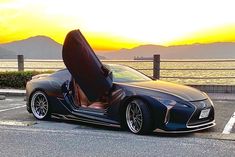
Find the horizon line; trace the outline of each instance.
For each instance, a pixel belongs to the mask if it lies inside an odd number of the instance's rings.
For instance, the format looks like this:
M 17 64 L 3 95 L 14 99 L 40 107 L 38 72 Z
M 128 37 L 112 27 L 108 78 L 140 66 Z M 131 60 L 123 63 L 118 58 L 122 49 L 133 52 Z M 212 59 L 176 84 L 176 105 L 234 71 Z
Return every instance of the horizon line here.
M 155 46 L 170 47 L 183 46 L 200 45 L 206 45 L 220 43 L 234 43 L 235 45 L 235 41 L 219 41 L 215 42 L 210 42 L 206 43 L 202 42 L 189 43 L 183 44 L 174 44 L 170 45 L 158 44 L 148 43 L 144 44 L 140 44 L 137 46 L 135 46 L 131 48 L 127 48 L 113 49 L 96 49 L 92 47 L 92 45 L 91 46 L 93 49 L 94 51 L 99 52 L 107 53 L 111 51 L 112 51 L 129 50 L 137 48 L 143 46 Z M 0 43 L 0 47 L 2 45 L 10 44 L 16 42 L 24 41 L 29 39 L 31 38 L 42 37 L 47 38 L 60 45 L 62 46 L 64 45 L 60 43 L 56 41 L 56 40 L 49 36 L 43 35 L 34 35 L 36 36 L 32 36 L 27 38 L 11 41 L 2 43 Z

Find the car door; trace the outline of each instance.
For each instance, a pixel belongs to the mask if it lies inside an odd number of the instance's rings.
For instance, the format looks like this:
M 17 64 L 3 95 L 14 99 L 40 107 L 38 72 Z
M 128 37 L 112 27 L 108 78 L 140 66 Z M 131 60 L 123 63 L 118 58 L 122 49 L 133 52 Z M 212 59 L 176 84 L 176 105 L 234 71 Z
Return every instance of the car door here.
M 109 92 L 112 86 L 112 73 L 103 65 L 94 52 L 82 34 L 79 30 L 74 30 L 70 32 L 69 32 L 66 37 L 63 46 L 62 55 L 64 63 L 71 74 L 75 80 L 79 85 L 87 97 L 90 101 L 95 101 L 103 95 Z

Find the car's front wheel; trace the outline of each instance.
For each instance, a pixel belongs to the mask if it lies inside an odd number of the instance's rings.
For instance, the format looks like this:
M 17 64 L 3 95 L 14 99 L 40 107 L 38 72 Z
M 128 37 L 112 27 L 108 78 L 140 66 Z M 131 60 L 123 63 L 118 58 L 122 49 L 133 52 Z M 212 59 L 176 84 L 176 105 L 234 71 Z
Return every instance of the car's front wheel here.
M 128 103 L 128 104 L 126 108 L 126 123 L 129 129 L 132 133 L 139 134 L 144 134 L 149 132 L 150 130 L 151 132 L 151 117 L 149 109 L 146 103 L 140 99 L 135 99 Z
M 31 98 L 31 102 L 30 100 L 31 105 L 31 109 L 34 116 L 36 118 L 40 120 L 42 120 L 46 119 L 50 117 L 49 106 L 48 98 L 47 97 L 45 93 L 41 91 L 38 91 L 34 92 Z

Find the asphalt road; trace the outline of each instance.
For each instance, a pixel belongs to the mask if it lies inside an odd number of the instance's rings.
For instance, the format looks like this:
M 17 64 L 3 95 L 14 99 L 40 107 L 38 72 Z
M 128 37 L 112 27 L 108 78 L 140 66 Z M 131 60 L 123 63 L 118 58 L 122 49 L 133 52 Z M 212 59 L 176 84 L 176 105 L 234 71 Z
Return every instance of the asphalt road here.
M 235 127 L 233 126 L 231 133 L 226 135 L 222 134 L 224 128 L 235 111 L 235 101 L 214 101 L 216 114 L 216 121 L 217 125 L 213 128 L 208 130 L 189 134 L 162 134 L 156 133 L 146 136 L 135 135 L 126 131 L 121 130 L 117 128 L 111 128 L 86 124 L 77 122 L 53 119 L 49 121 L 38 121 L 30 114 L 26 111 L 25 102 L 22 97 L 7 97 L 6 100 L 0 100 L 0 157 L 9 156 L 9 157 L 20 156 L 74 156 L 78 157 L 89 156 L 159 156 L 225 156 L 235 156 Z

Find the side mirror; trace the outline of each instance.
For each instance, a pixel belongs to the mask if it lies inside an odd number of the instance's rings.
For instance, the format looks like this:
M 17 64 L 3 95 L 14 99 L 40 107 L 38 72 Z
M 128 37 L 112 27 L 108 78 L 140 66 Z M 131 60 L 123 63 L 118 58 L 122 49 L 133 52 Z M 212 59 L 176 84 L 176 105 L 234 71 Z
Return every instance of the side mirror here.
M 107 68 L 106 66 L 102 66 L 101 68 L 103 73 L 105 77 L 108 77 L 112 79 L 110 80 L 113 80 L 113 76 L 112 71 Z
M 109 76 L 110 71 L 107 67 L 103 65 L 101 68 L 102 71 L 105 77 Z
M 61 90 L 63 94 L 67 94 L 69 91 L 69 81 L 66 81 L 62 84 L 61 89 Z
M 107 78 L 108 76 L 112 82 L 113 80 L 113 75 L 112 71 L 109 71 Z

